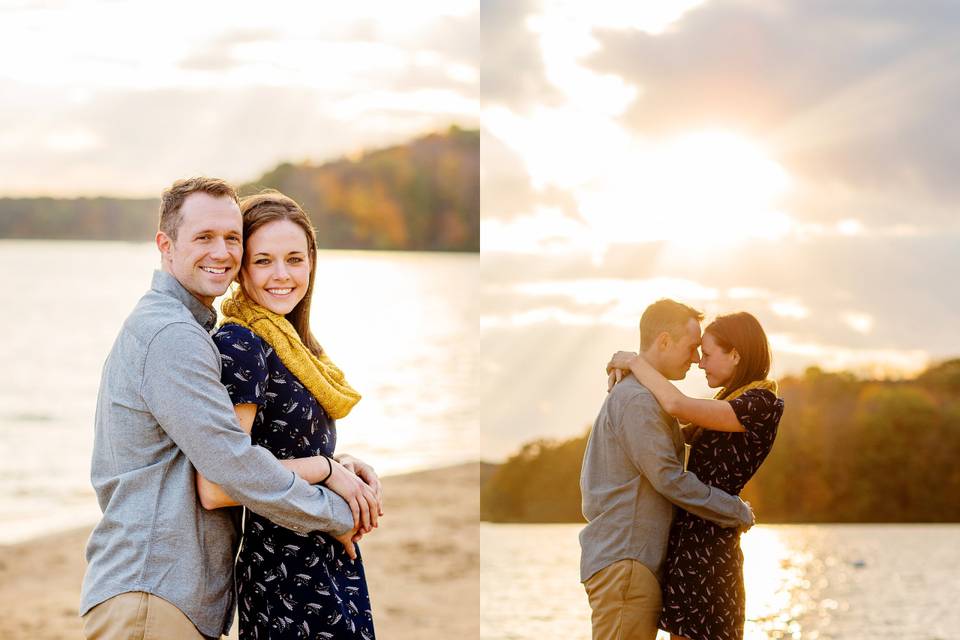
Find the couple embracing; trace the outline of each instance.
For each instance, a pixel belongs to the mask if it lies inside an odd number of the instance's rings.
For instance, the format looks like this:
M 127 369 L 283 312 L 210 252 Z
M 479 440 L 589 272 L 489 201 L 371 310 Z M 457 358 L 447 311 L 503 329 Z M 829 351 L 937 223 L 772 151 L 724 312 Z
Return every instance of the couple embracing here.
M 771 450 L 784 406 L 775 382 L 768 380 L 771 356 L 766 334 L 754 316 L 744 312 L 718 317 L 700 333 L 701 312 L 667 298 L 647 307 L 640 320 L 640 353 L 616 352 L 607 367 L 612 387 L 589 436 L 581 474 L 582 509 L 588 523 L 581 533 L 581 577 L 592 609 L 593 640 L 654 640 L 660 627 L 677 640 L 740 640 L 743 636 L 745 605 L 740 535 L 756 521 L 751 508 L 737 496 Z M 691 365 L 699 363 L 711 388 L 721 388 L 715 399 L 689 398 L 669 381 L 683 379 Z M 681 430 L 678 420 L 688 424 Z
M 374 633 L 369 595 L 356 541 L 376 527 L 383 510 L 380 480 L 370 466 L 348 455 L 334 455 L 337 436 L 335 420 L 346 416 L 360 398 L 317 341 L 310 328 L 311 299 L 316 280 L 317 242 L 308 216 L 294 200 L 274 191 L 239 199 L 232 186 L 216 178 L 192 178 L 176 182 L 163 193 L 156 242 L 162 260 L 150 287 L 124 323 L 103 368 L 97 406 L 91 477 L 103 515 L 88 541 L 80 610 L 86 639 L 218 638 L 228 631 L 238 604 L 241 638 L 341 638 L 372 640 Z M 219 329 L 213 303 L 236 279 L 239 285 L 223 303 Z M 335 301 L 325 300 L 324 313 L 336 310 Z

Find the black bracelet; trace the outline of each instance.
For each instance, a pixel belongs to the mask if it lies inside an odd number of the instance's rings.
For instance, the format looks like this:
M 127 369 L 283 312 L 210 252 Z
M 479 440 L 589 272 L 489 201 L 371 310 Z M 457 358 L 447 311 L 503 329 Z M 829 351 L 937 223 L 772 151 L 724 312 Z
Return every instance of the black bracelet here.
M 326 481 L 331 477 L 332 473 L 332 463 L 329 457 L 325 456 L 321 456 L 327 460 L 329 469 L 328 473 L 324 479 L 318 483 L 325 486 Z

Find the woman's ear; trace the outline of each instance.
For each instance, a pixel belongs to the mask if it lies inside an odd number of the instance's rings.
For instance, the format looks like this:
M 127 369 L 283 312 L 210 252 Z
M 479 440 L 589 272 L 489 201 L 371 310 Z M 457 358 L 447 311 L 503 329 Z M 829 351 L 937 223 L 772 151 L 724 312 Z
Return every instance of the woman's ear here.
M 739 353 L 735 348 L 731 350 L 731 351 L 733 362 L 735 366 L 740 364 L 739 363 L 741 358 Z

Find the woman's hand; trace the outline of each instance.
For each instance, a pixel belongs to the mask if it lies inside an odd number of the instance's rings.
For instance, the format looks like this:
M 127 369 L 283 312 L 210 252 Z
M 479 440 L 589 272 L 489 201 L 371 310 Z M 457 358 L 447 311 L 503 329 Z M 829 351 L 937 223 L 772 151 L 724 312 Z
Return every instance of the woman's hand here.
M 378 516 L 383 516 L 382 505 L 382 485 L 378 476 L 371 465 L 349 454 L 337 455 L 335 459 L 348 470 L 354 473 L 373 490 L 380 506 Z
M 334 459 L 328 458 L 332 471 L 330 476 L 323 484 L 342 497 L 350 507 L 353 514 L 355 523 L 360 533 L 367 533 L 378 526 L 378 520 L 381 509 L 380 503 L 373 489 L 356 475 Z
M 609 374 L 615 371 L 630 371 L 633 363 L 634 359 L 638 359 L 638 353 L 626 351 L 617 351 L 611 358 L 606 368 L 606 372 Z
M 355 560 L 357 556 L 356 552 L 355 543 L 359 541 L 362 538 L 363 534 L 358 531 L 359 530 L 355 528 L 339 536 L 332 536 L 343 545 L 347 554 L 351 560 Z
M 608 373 L 608 393 L 612 390 L 614 386 L 622 380 L 623 372 L 619 369 L 614 369 Z

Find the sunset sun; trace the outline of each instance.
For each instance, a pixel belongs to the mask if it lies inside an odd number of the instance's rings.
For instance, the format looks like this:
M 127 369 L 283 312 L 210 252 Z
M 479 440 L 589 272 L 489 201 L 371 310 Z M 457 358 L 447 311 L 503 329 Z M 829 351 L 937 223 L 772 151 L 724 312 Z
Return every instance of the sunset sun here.
M 601 230 L 599 240 L 608 244 L 627 242 L 662 241 L 691 249 L 707 249 L 715 246 L 726 247 L 748 238 L 779 238 L 790 229 L 790 217 L 777 208 L 778 200 L 789 188 L 789 177 L 784 168 L 770 158 L 759 145 L 740 135 L 724 131 L 706 131 L 686 134 L 645 147 L 643 151 L 607 164 L 618 169 L 604 176 L 580 194 L 581 212 L 595 230 Z

